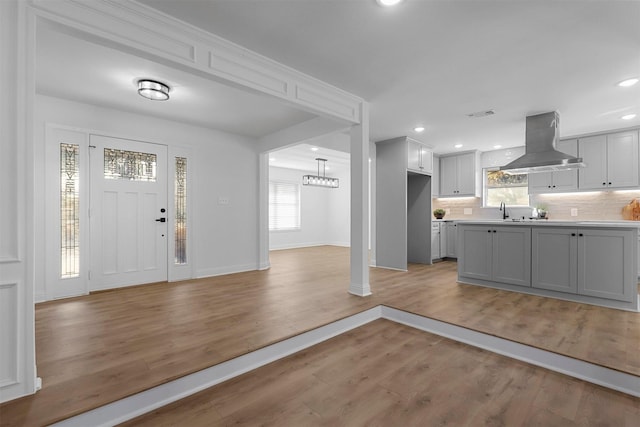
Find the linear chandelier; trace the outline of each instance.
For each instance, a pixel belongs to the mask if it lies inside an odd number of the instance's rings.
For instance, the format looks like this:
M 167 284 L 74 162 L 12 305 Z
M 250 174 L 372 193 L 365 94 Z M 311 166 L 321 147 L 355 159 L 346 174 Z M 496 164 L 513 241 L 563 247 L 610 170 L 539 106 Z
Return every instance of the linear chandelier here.
M 339 188 L 339 179 L 337 178 L 326 177 L 326 165 L 327 159 L 319 158 L 314 159 L 318 162 L 318 171 L 317 175 L 303 175 L 303 185 L 316 186 L 330 188 Z M 320 162 L 323 162 L 323 172 L 322 176 L 320 176 Z

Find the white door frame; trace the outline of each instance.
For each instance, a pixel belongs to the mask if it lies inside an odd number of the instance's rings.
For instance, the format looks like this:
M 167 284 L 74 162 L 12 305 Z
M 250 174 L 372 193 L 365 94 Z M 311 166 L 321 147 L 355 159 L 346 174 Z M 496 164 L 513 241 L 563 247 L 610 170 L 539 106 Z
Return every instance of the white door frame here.
M 141 139 L 117 134 L 51 123 L 47 123 L 45 131 L 45 204 L 48 214 L 45 218 L 45 235 L 41 242 L 46 246 L 45 257 L 45 272 L 44 276 L 45 290 L 44 300 L 48 300 L 86 294 L 94 290 L 91 286 L 89 276 L 89 268 L 91 264 L 89 215 L 90 185 L 89 135 L 96 135 L 122 139 L 137 140 Z M 168 147 L 167 171 L 167 280 L 171 282 L 194 278 L 193 235 L 193 179 L 195 168 L 190 149 L 161 142 Z M 60 279 L 59 221 L 60 217 L 59 144 L 61 136 L 69 143 L 77 143 L 80 147 L 81 202 L 80 261 L 81 271 L 78 278 L 70 279 Z M 175 202 L 174 195 L 176 157 L 187 158 L 187 262 L 183 264 L 174 264 L 175 247 Z M 57 292 L 56 288 L 67 282 L 76 281 L 75 292 Z M 141 141 L 156 144 L 157 142 Z

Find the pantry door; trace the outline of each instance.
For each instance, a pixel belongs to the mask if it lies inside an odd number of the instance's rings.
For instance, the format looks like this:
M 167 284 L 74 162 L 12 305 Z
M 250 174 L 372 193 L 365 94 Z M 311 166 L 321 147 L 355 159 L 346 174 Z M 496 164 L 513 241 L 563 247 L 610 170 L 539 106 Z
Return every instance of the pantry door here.
M 168 222 L 167 201 L 167 147 L 162 145 L 95 135 L 90 135 L 91 187 L 90 231 L 91 249 L 90 290 L 98 290 L 167 280 L 167 226 Z

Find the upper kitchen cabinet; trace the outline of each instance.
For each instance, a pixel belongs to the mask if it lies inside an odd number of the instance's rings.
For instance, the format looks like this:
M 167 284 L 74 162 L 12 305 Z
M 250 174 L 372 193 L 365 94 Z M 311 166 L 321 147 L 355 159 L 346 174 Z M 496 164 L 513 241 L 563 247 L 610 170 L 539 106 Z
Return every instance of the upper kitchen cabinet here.
M 433 172 L 433 151 L 427 146 L 417 141 L 407 138 L 406 137 L 408 155 L 407 158 L 407 169 L 414 172 L 418 173 L 431 175 Z
M 563 171 L 536 173 L 532 173 L 528 175 L 529 194 L 533 194 L 576 191 L 578 188 L 578 170 L 567 170 Z M 578 156 L 578 139 L 559 141 L 556 147 L 557 150 L 573 156 Z
M 480 158 L 478 152 L 466 152 L 468 153 L 440 156 L 440 186 L 439 197 L 479 197 L 481 184 L 480 173 Z
M 596 190 L 618 188 L 636 187 L 640 184 L 639 173 L 639 160 L 638 131 L 627 131 L 617 133 L 580 138 L 578 142 L 578 152 L 587 166 L 579 170 L 579 190 Z

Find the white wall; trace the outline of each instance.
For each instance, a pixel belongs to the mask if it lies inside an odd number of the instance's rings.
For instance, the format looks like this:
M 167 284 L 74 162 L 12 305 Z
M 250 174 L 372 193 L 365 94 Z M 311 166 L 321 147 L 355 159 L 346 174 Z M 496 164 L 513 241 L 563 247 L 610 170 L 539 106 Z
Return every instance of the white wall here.
M 340 188 L 334 189 L 308 186 L 301 186 L 302 175 L 310 172 L 306 171 L 273 167 L 269 167 L 269 179 L 300 183 L 301 187 L 301 229 L 296 231 L 273 231 L 269 233 L 270 249 L 279 249 L 323 245 L 339 245 L 348 246 L 350 241 L 350 185 L 349 174 L 334 174 L 330 176 L 340 178 Z
M 201 127 L 144 116 L 46 96 L 38 95 L 36 99 L 35 130 L 34 138 L 35 142 L 36 236 L 44 236 L 44 217 L 46 210 L 44 202 L 45 123 L 75 127 L 98 132 L 111 136 L 165 144 L 171 147 L 187 148 L 191 153 L 188 170 L 192 176 L 191 201 L 193 237 L 191 258 L 193 262 L 193 276 L 200 277 L 249 270 L 258 268 L 258 218 L 258 158 L 254 139 Z M 43 300 L 45 279 L 43 267 L 45 256 L 43 237 L 36 237 L 36 300 Z M 230 203 L 226 205 L 217 204 L 219 197 L 229 198 Z

